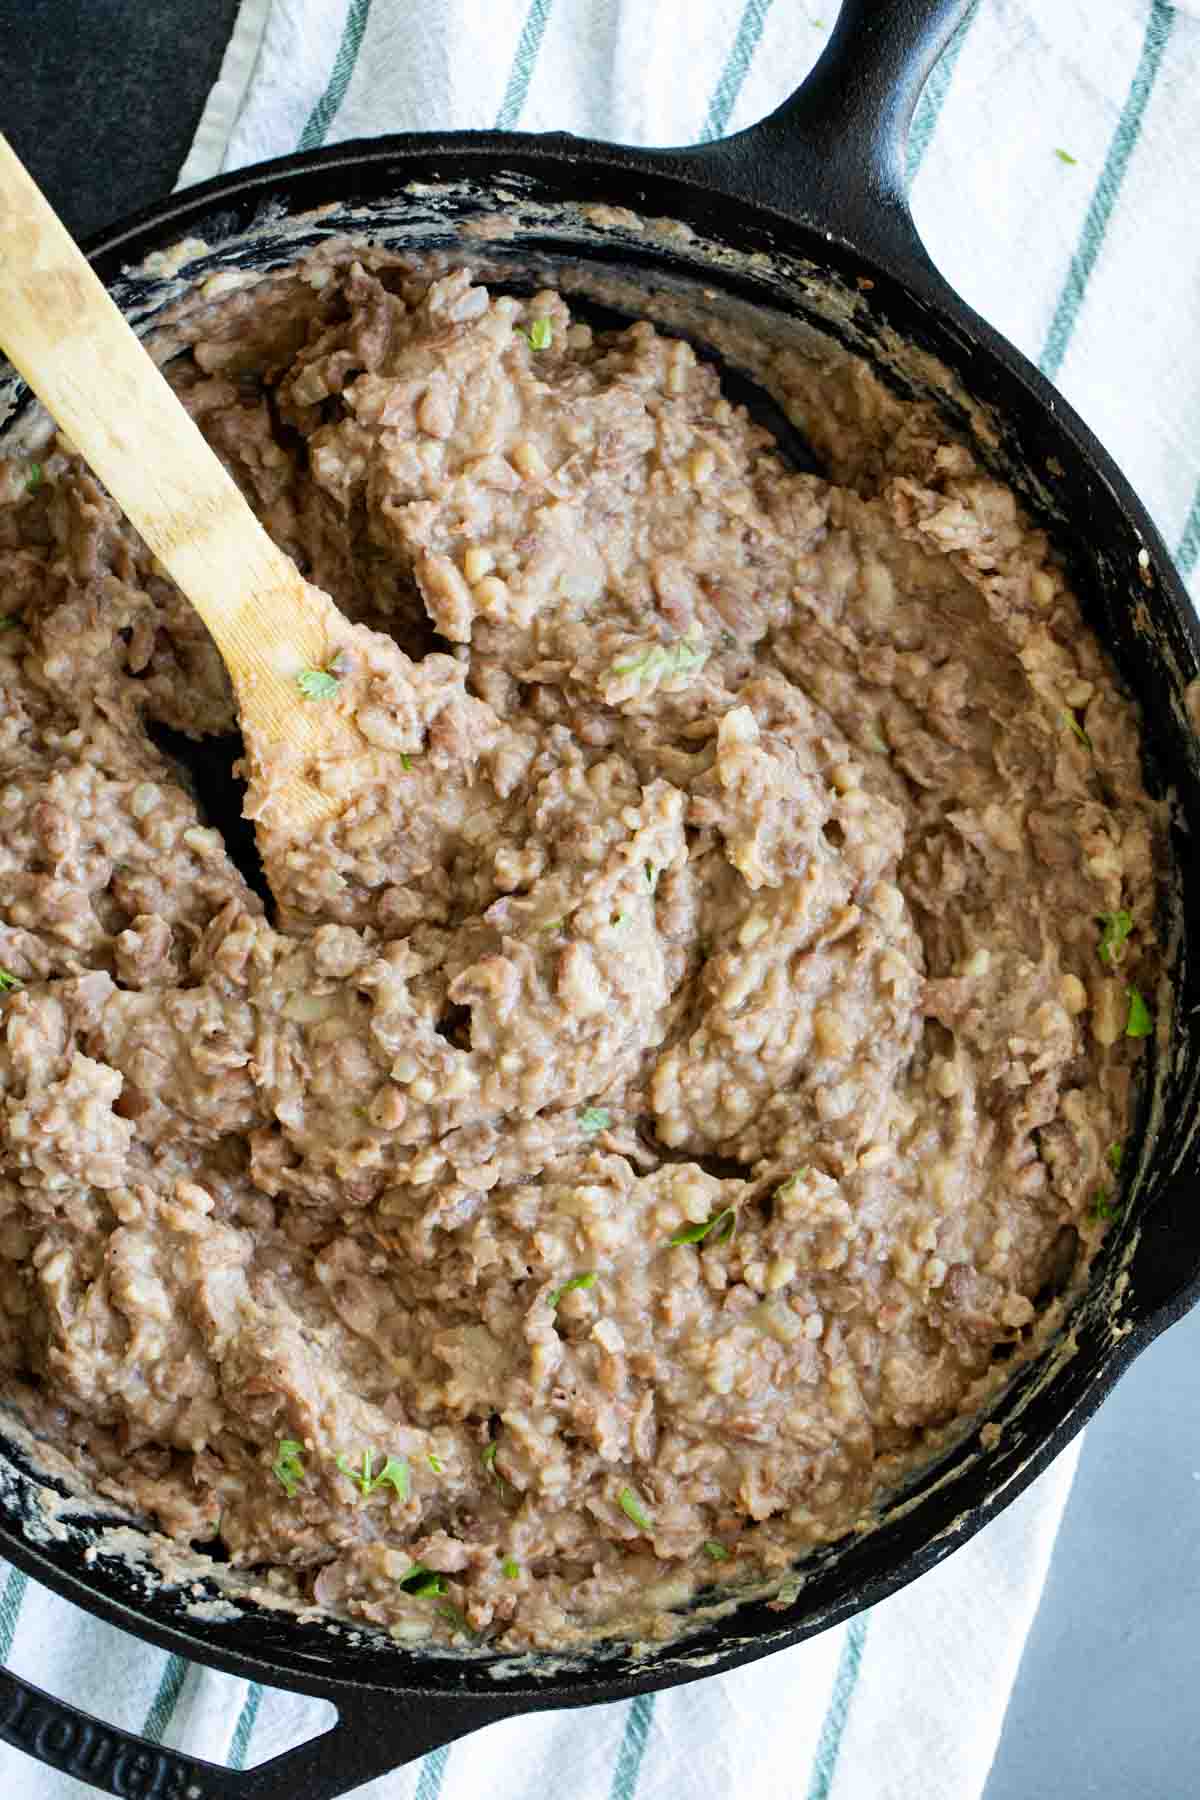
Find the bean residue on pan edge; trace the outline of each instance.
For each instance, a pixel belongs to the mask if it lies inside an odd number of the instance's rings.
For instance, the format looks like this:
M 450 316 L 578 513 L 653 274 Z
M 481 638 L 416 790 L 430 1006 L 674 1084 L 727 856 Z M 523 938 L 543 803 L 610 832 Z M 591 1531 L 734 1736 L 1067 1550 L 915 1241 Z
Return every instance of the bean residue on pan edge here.
M 688 1598 L 717 1584 L 784 1576 L 805 1549 L 841 1536 L 1029 1353 L 1047 1294 L 1081 1272 L 1121 1204 L 1121 1162 L 1160 960 L 1153 927 L 1163 824 L 1141 780 L 1138 724 L 1043 535 L 929 412 L 780 351 L 773 374 L 782 402 L 821 408 L 834 482 L 790 470 L 690 347 L 643 324 L 597 336 L 549 290 L 522 301 L 367 250 L 347 250 L 195 308 L 193 348 L 169 369 L 179 393 L 275 538 L 356 625 L 335 665 L 298 680 L 296 706 L 334 706 L 359 727 L 361 762 L 321 772 L 352 797 L 323 833 L 295 843 L 271 801 L 281 762 L 247 770 L 267 882 L 222 820 L 239 802 L 193 780 L 187 746 L 226 741 L 236 726 L 226 676 L 202 625 L 67 444 L 0 461 L 0 1336 L 7 1394 L 104 1495 L 341 1615 L 381 1624 L 403 1641 L 556 1649 L 615 1634 L 669 1639 Z

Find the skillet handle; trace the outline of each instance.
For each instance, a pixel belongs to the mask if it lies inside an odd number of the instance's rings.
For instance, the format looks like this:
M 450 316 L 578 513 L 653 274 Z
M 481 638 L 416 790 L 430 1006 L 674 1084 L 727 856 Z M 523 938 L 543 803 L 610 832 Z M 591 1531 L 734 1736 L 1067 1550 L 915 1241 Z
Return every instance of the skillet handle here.
M 105 1723 L 49 1695 L 5 1669 L 0 1669 L 0 1740 L 98 1790 L 129 1800 L 299 1800 L 335 1800 L 366 1781 L 388 1772 L 483 1725 L 508 1716 L 520 1708 L 472 1698 L 380 1696 L 340 1703 L 337 1723 L 323 1734 L 251 1769 L 236 1771 L 176 1752 Z
M 966 22 L 978 0 L 842 0 L 836 24 L 820 58 L 797 92 L 760 123 L 733 136 L 676 152 L 676 158 L 711 186 L 850 240 L 900 273 L 931 274 L 933 269 L 913 224 L 907 202 L 907 151 L 909 127 L 922 87 L 956 30 Z

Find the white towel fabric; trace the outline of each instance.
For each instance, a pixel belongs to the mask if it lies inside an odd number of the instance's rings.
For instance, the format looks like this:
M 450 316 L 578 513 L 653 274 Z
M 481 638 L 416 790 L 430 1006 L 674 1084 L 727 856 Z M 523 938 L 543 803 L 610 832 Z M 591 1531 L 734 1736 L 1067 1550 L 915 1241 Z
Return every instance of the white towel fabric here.
M 1118 457 L 1193 582 L 1200 556 L 1200 239 L 1192 227 L 1200 152 L 1200 0 L 1173 7 L 1157 0 L 981 0 L 932 78 L 913 124 L 914 211 L 931 253 L 954 285 L 1054 379 Z M 529 1800 L 568 1781 L 576 1800 L 877 1800 L 975 1800 L 982 1793 L 1078 1456 L 1076 1444 L 990 1529 L 916 1584 L 847 1626 L 746 1669 L 632 1702 L 503 1722 L 356 1791 L 364 1800 Z M 635 143 L 679 143 L 734 131 L 764 115 L 796 85 L 826 41 L 835 0 L 476 0 L 246 0 L 179 184 L 303 147 L 390 131 L 456 127 L 558 128 Z M 332 1719 L 330 1707 L 186 1665 L 88 1618 L 0 1565 L 0 1655 L 18 1672 L 122 1725 L 216 1762 L 247 1767 L 313 1735 Z M 26 1800 L 63 1800 L 88 1790 L 0 1746 L 0 1772 Z

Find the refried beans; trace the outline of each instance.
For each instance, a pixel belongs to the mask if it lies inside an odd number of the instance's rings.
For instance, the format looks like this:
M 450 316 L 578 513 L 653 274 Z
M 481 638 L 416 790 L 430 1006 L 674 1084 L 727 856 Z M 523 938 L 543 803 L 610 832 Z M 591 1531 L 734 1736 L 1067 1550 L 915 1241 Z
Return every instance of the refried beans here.
M 0 463 L 0 1346 L 8 1398 L 104 1494 L 173 1539 L 207 1543 L 338 1615 L 378 1623 L 403 1641 L 553 1650 L 620 1633 L 668 1639 L 694 1595 L 784 1577 L 808 1548 L 840 1538 L 981 1406 L 1033 1342 L 1046 1297 L 1085 1267 L 1116 1210 L 1141 1042 L 1153 1029 L 1161 815 L 1142 785 L 1138 723 L 1043 534 L 931 412 L 886 394 L 860 405 L 857 474 L 837 484 L 791 469 L 691 347 L 644 324 L 596 334 L 551 290 L 522 299 L 347 248 L 197 310 L 194 345 L 168 368 L 180 396 L 268 529 L 351 621 L 341 654 L 297 683 L 296 707 L 332 706 L 357 727 L 371 768 L 324 830 L 295 840 L 273 799 L 282 765 L 251 760 L 249 795 L 267 878 L 213 825 L 175 748 L 236 729 L 229 683 L 205 628 L 65 441 Z

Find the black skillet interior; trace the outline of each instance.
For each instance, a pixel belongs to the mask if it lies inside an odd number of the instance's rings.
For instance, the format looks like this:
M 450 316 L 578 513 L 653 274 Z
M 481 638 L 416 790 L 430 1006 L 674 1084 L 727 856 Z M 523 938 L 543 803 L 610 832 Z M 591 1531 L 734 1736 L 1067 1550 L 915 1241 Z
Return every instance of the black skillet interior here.
M 551 1667 L 513 1666 L 499 1682 L 486 1661 L 419 1654 L 243 1603 L 232 1620 L 196 1620 L 179 1588 L 150 1587 L 118 1557 L 83 1559 L 95 1536 L 82 1518 L 60 1539 L 28 1535 L 19 1450 L 0 1444 L 0 1550 L 36 1577 L 91 1611 L 180 1654 L 271 1684 L 325 1694 L 339 1705 L 339 1726 L 314 1743 L 239 1776 L 145 1747 L 0 1673 L 0 1736 L 115 1793 L 331 1797 L 477 1725 L 513 1712 L 612 1699 L 698 1677 L 789 1645 L 878 1600 L 939 1561 L 1010 1501 L 1075 1433 L 1137 1350 L 1194 1301 L 1200 1288 L 1200 1212 L 1191 1201 L 1198 1161 L 1192 1137 L 1200 1069 L 1197 977 L 1189 945 L 1200 938 L 1200 876 L 1193 848 L 1200 819 L 1200 777 L 1181 692 L 1197 668 L 1200 638 L 1183 590 L 1145 513 L 1091 435 L 1025 362 L 954 297 L 929 265 L 907 219 L 900 174 L 907 121 L 925 75 L 965 5 L 959 0 L 848 0 L 826 55 L 798 97 L 751 133 L 698 151 L 636 152 L 571 140 L 466 136 L 380 140 L 297 157 L 206 185 L 105 235 L 91 255 L 130 312 L 146 321 L 173 297 L 170 278 L 122 273 L 187 236 L 205 240 L 186 270 L 189 279 L 235 268 L 262 270 L 348 228 L 402 246 L 422 227 L 421 248 L 456 244 L 467 222 L 522 214 L 516 258 L 580 280 L 614 270 L 646 298 L 643 317 L 674 287 L 703 288 L 715 306 L 802 321 L 868 357 L 889 378 L 934 392 L 954 424 L 971 434 L 979 404 L 998 426 L 983 452 L 1052 530 L 1092 619 L 1145 712 L 1148 780 L 1173 791 L 1175 1000 L 1169 1039 L 1160 1043 L 1144 1145 L 1127 1206 L 1070 1321 L 1074 1351 L 1023 1368 L 990 1415 L 999 1439 L 985 1454 L 975 1430 L 887 1511 L 875 1532 L 809 1560 L 798 1596 L 780 1609 L 753 1600 L 672 1648 L 636 1658 L 618 1646 Z M 694 236 L 644 232 L 627 220 L 584 231 L 563 214 L 563 201 L 625 207 L 643 219 L 684 220 Z M 895 341 L 925 350 L 950 372 L 944 381 L 929 364 L 896 368 Z M 489 257 L 504 254 L 503 234 L 478 241 Z

